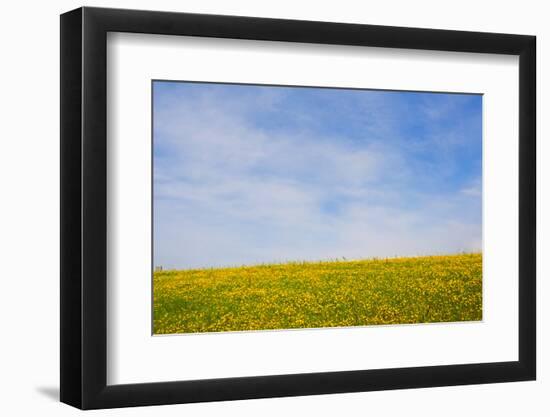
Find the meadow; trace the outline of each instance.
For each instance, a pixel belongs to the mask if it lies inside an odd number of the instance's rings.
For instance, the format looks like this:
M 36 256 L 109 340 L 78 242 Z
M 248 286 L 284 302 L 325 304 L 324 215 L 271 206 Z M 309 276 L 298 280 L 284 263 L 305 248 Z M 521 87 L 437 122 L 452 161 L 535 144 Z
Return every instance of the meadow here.
M 482 320 L 482 254 L 461 254 L 460 255 L 360 260 L 354 261 L 306 262 L 192 270 L 169 270 L 155 272 L 153 277 L 154 307 L 153 333 L 158 334 L 334 327 L 442 322 L 477 321 Z

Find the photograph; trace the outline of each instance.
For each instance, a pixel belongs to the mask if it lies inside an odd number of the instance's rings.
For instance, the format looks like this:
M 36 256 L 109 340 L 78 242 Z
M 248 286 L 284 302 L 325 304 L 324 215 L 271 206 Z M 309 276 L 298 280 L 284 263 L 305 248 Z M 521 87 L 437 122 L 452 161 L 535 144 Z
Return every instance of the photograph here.
M 190 333 L 295 329 L 475 321 L 482 321 L 482 94 L 426 92 L 157 80 L 152 80 L 153 215 L 153 335 Z
M 7 140 L 22 148 L 10 153 L 9 181 L 26 174 L 30 183 L 8 194 L 19 212 L 29 211 L 21 223 L 8 217 L 25 251 L 10 261 L 16 278 L 27 261 L 58 267 L 57 286 L 37 274 L 36 284 L 21 278 L 21 289 L 6 294 L 31 294 L 42 315 L 17 305 L 21 297 L 8 296 L 14 303 L 17 347 L 50 337 L 52 342 L 31 367 L 14 366 L 7 380 L 30 381 L 36 392 L 13 395 L 12 407 L 55 400 L 80 410 L 132 407 L 138 413 L 160 405 L 169 415 L 208 406 L 220 414 L 264 411 L 266 400 L 283 406 L 272 409 L 274 415 L 310 411 L 372 410 L 392 414 L 435 415 L 452 403 L 457 415 L 471 415 L 471 408 L 536 415 L 543 403 L 541 379 L 536 346 L 549 338 L 536 319 L 549 303 L 537 303 L 540 244 L 541 162 L 538 150 L 540 37 L 550 33 L 542 16 L 523 4 L 490 18 L 494 8 L 479 11 L 477 21 L 466 7 L 433 15 L 415 4 L 401 21 L 394 5 L 365 12 L 359 7 L 301 7 L 294 1 L 291 8 L 261 12 L 242 6 L 155 10 L 139 4 L 132 8 L 64 5 L 54 31 L 47 10 L 31 22 L 42 34 L 28 33 L 28 46 L 15 44 L 23 73 L 44 55 L 56 59 L 55 65 L 44 65 L 43 77 L 56 80 L 32 85 L 43 92 L 31 97 L 49 104 L 29 118 L 28 94 L 21 94 L 21 82 L 14 82 L 13 108 L 21 108 L 23 117 L 15 132 L 33 140 Z M 51 230 L 35 256 L 28 251 L 30 241 L 19 226 L 38 221 Z M 41 164 L 57 169 L 56 190 L 36 186 L 45 176 Z M 49 124 L 59 130 L 58 146 L 51 146 L 41 133 Z M 35 208 L 51 195 L 53 222 Z M 437 388 L 439 399 L 426 401 L 429 388 Z M 458 391 L 472 398 L 456 402 Z M 59 50 L 45 55 L 49 42 Z M 48 309 L 38 298 L 59 305 Z M 59 237 L 58 255 L 52 252 Z

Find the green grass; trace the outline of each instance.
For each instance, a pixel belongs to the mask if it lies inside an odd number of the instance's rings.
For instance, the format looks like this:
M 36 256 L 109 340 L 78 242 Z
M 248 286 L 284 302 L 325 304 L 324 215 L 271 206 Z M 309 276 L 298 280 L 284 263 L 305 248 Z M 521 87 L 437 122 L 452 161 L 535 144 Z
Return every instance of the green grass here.
M 154 272 L 154 334 L 160 334 L 302 328 L 333 327 L 436 322 L 477 321 L 482 320 L 482 254 L 457 255 L 373 260 L 278 264 L 229 268 Z

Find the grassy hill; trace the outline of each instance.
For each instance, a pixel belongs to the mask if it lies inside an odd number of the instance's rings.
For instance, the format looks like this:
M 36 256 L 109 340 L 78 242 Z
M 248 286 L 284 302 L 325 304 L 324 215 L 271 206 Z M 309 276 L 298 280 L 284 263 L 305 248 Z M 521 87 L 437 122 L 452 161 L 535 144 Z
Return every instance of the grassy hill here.
M 436 322 L 477 321 L 482 320 L 482 254 L 464 254 L 460 255 L 372 260 L 277 264 L 214 269 L 161 271 L 154 273 L 154 334 L 305 328 L 334 327 Z

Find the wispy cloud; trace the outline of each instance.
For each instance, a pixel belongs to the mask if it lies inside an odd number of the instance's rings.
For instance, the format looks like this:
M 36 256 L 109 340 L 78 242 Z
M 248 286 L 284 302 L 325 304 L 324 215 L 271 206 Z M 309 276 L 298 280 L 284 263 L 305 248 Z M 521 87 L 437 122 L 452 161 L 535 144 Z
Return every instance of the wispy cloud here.
M 243 264 L 301 259 L 354 258 L 441 253 L 481 249 L 481 197 L 467 191 L 481 175 L 481 98 L 476 96 L 444 95 L 454 103 L 437 115 L 427 112 L 431 100 L 438 105 L 441 95 L 316 89 L 265 87 L 160 82 L 154 84 L 154 264 L 177 268 Z
M 470 182 L 471 183 L 465 185 L 465 187 L 460 190 L 463 195 L 464 193 L 464 195 L 481 199 L 482 193 L 482 187 L 481 178 L 477 178 Z

